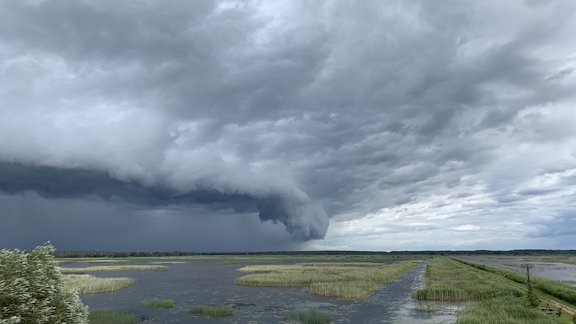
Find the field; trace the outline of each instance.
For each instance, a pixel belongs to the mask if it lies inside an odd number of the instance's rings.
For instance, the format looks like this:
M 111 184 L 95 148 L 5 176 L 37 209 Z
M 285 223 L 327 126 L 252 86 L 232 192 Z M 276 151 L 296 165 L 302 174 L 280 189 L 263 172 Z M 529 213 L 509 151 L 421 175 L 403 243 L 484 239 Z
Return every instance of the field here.
M 59 259 L 60 267 L 67 279 L 67 284 L 80 291 L 82 300 L 91 308 L 93 323 L 165 323 L 372 323 L 376 322 L 405 323 L 488 323 L 567 323 L 572 323 L 571 311 L 575 308 L 569 294 L 575 289 L 564 283 L 534 276 L 533 287 L 538 300 L 536 307 L 529 307 L 527 287 L 521 272 L 514 272 L 504 266 L 486 265 L 471 257 L 454 258 L 419 255 L 360 254 L 308 255 L 211 255 L 172 257 L 153 257 Z M 548 290 L 561 293 L 550 294 Z

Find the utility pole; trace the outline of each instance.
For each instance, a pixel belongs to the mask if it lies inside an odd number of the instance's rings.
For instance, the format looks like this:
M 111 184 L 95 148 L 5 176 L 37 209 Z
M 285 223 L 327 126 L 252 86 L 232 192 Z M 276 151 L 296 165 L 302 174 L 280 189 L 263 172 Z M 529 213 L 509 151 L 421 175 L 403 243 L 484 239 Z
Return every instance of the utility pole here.
M 528 284 L 532 283 L 531 282 L 530 277 L 530 269 L 531 269 L 535 266 L 531 264 L 524 264 L 526 265 L 522 265 L 526 267 L 527 279 Z

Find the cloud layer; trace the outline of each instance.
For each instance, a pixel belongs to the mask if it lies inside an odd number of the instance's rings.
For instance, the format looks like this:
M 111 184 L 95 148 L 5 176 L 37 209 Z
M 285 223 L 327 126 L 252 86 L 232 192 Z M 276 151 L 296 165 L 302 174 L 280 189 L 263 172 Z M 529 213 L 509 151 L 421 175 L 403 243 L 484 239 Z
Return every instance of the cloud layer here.
M 574 240 L 559 224 L 574 224 L 576 161 L 576 36 L 576 5 L 562 1 L 405 2 L 401 1 L 252 1 L 148 1 L 136 4 L 126 1 L 49 1 L 0 1 L 0 188 L 5 205 L 24 199 L 43 201 L 77 201 L 80 212 L 90 200 L 127 210 L 174 210 L 193 219 L 214 219 L 214 233 L 231 218 L 217 215 L 259 215 L 260 220 L 281 223 L 295 240 L 328 239 L 303 247 L 320 248 L 410 249 L 427 247 L 426 242 L 438 242 L 437 248 L 527 247 L 532 245 L 573 248 Z M 43 216 L 57 223 L 57 208 L 50 204 Z M 245 233 L 270 230 L 264 225 L 252 223 Z M 144 217 L 125 219 L 126 224 L 150 221 Z M 4 218 L 30 218 L 15 210 Z M 231 240 L 229 249 L 241 243 Z

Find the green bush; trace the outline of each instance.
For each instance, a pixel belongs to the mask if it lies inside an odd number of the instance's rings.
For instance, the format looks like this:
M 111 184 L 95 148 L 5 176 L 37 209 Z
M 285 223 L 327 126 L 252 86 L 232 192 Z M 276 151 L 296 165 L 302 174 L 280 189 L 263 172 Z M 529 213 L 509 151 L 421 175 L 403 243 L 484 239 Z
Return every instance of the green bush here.
M 0 324 L 14 324 L 18 323 L 27 324 L 48 324 L 65 323 L 84 324 L 88 323 L 88 309 L 80 300 L 77 292 L 71 289 L 65 288 L 63 276 L 57 269 L 53 254 L 55 249 L 49 244 L 45 244 L 28 253 L 17 250 L 0 250 Z

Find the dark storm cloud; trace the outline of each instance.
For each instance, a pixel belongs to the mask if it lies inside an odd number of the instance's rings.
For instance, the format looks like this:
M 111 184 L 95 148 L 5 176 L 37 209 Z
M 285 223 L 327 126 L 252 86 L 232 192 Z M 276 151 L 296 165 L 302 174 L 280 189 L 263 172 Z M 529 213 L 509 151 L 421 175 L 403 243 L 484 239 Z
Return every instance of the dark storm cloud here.
M 30 249 L 49 240 L 60 250 L 149 251 L 213 251 L 231 252 L 296 249 L 297 246 L 281 225 L 269 223 L 261 224 L 256 213 L 213 212 L 202 208 L 186 208 L 181 210 L 170 208 L 157 208 L 152 210 L 127 206 L 115 206 L 108 201 L 95 198 L 79 200 L 75 199 L 49 199 L 40 197 L 32 193 L 8 196 L 0 194 L 4 217 L 0 234 L 0 246 L 7 248 Z
M 73 169 L 69 170 L 43 167 L 24 166 L 17 164 L 0 163 L 0 192 L 11 194 L 19 194 L 33 191 L 44 197 L 51 198 L 70 198 L 77 197 L 81 198 L 93 196 L 109 200 L 121 200 L 128 203 L 144 205 L 155 207 L 175 205 L 203 205 L 207 208 L 214 209 L 232 209 L 238 212 L 250 212 L 258 207 L 260 219 L 264 221 L 280 222 L 286 226 L 287 230 L 300 240 L 323 237 L 325 228 L 322 219 L 316 219 L 315 214 L 324 217 L 324 211 L 315 207 L 302 206 L 302 202 L 291 198 L 285 195 L 277 196 L 273 193 L 269 196 L 252 197 L 239 194 L 229 194 L 209 188 L 200 187 L 193 191 L 179 192 L 167 187 L 146 187 L 136 183 L 116 180 L 105 173 L 92 170 Z M 320 222 L 319 225 L 311 222 Z
M 232 1 L 149 1 L 138 3 L 119 1 L 0 1 L 0 189 L 9 194 L 36 193 L 42 197 L 83 200 L 95 195 L 113 204 L 138 205 L 145 209 L 201 206 L 218 215 L 231 208 L 241 214 L 259 211 L 260 220 L 279 222 L 297 239 L 321 238 L 327 232 L 329 215 L 340 223 L 383 216 L 406 208 L 408 215 L 418 215 L 422 228 L 439 228 L 431 220 L 456 219 L 447 226 L 462 231 L 478 231 L 489 236 L 493 229 L 481 223 L 498 215 L 515 220 L 532 205 L 540 204 L 539 214 L 559 215 L 551 206 L 570 206 L 574 193 L 569 190 L 576 169 L 574 47 L 575 5 L 559 1 L 462 2 L 330 1 L 313 2 L 301 1 L 240 2 Z M 350 222 L 348 229 L 335 225 L 332 243 L 360 226 Z M 411 222 L 375 232 L 400 233 L 420 222 Z M 446 201 L 442 207 L 432 203 L 440 198 Z

